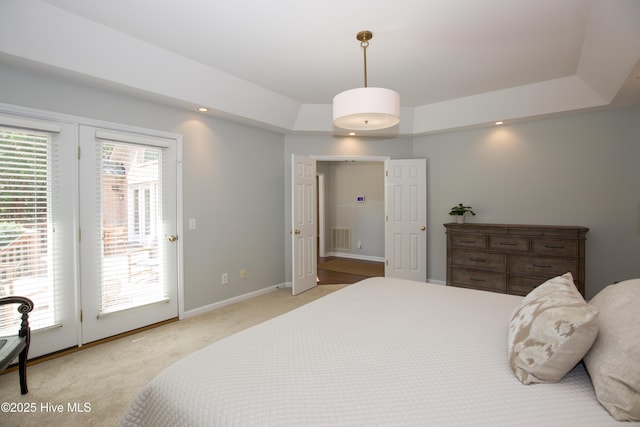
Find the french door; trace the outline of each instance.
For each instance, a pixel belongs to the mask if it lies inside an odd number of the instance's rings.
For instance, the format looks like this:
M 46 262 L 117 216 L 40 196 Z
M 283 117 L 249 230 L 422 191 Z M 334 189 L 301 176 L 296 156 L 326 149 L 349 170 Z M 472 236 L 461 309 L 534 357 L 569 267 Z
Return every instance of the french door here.
M 176 196 L 177 158 L 175 141 L 149 136 L 115 131 L 80 125 L 79 199 L 81 236 L 80 243 L 80 271 L 82 318 L 82 342 L 86 343 L 178 316 L 177 289 L 178 278 L 177 265 L 177 207 Z
M 316 160 L 302 155 L 292 154 L 292 223 L 293 227 L 291 231 L 292 241 L 292 294 L 295 295 L 317 286 L 317 258 L 316 245 L 317 217 L 316 200 L 317 194 L 316 183 Z
M 32 334 L 29 357 L 35 357 L 78 345 L 78 313 L 76 309 L 76 259 L 77 225 L 75 221 L 76 129 L 73 124 L 29 118 L 2 113 L 0 117 L 0 296 L 17 295 L 30 298 L 35 306 L 29 317 Z M 5 305 L 0 308 L 0 335 L 16 334 L 21 321 L 17 306 Z
M 178 315 L 178 165 L 179 144 L 177 140 L 116 131 L 81 125 L 71 120 L 18 114 L 2 111 L 0 115 L 0 296 L 18 295 L 30 298 L 35 306 L 29 317 L 32 336 L 29 358 L 36 357 L 172 318 Z M 15 306 L 0 306 L 0 335 L 14 334 L 21 321 Z
M 426 159 L 394 159 L 385 161 L 385 203 L 386 207 L 385 236 L 385 276 L 425 282 L 427 278 L 426 211 L 427 207 L 426 196 Z

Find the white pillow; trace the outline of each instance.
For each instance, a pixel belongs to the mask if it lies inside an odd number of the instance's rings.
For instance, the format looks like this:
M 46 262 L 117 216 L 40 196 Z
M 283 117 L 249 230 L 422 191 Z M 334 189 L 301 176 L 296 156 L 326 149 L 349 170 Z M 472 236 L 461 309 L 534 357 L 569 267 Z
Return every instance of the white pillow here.
M 573 368 L 584 356 L 595 340 L 598 330 L 596 319 L 597 310 L 587 304 L 574 285 L 571 272 L 564 275 L 552 278 L 530 292 L 522 301 L 513 313 L 509 328 L 508 347 L 509 362 L 517 378 L 524 384 L 557 382 Z
M 635 279 L 608 286 L 597 294 L 589 303 L 599 311 L 598 321 L 599 333 L 592 347 L 585 357 L 584 361 L 593 383 L 597 399 L 617 421 L 640 421 L 640 279 Z

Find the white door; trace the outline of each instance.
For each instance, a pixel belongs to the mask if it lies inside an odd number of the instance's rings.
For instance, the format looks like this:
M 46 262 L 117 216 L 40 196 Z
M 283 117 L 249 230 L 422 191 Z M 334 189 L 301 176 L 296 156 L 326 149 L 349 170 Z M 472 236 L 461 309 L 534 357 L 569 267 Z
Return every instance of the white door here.
M 427 277 L 426 228 L 426 159 L 404 159 L 402 160 L 386 160 L 385 165 L 386 228 L 385 233 L 385 276 L 426 282 Z
M 292 154 L 292 228 L 291 232 L 292 238 L 292 294 L 295 295 L 317 286 L 316 233 L 316 160 L 305 156 Z
M 16 295 L 31 298 L 35 309 L 28 315 L 32 333 L 29 358 L 36 357 L 77 345 L 78 332 L 77 289 L 75 285 L 75 253 L 77 238 L 77 227 L 75 211 L 76 136 L 73 124 L 1 114 L 0 119 L 0 296 Z M 0 336 L 14 334 L 20 326 L 20 316 L 15 305 L 0 306 Z
M 80 244 L 80 274 L 82 310 L 82 342 L 87 343 L 178 316 L 177 290 L 178 286 L 177 197 L 177 144 L 175 140 L 137 134 L 118 132 L 81 125 L 79 135 L 81 154 L 79 170 L 80 184 L 80 223 L 82 234 Z

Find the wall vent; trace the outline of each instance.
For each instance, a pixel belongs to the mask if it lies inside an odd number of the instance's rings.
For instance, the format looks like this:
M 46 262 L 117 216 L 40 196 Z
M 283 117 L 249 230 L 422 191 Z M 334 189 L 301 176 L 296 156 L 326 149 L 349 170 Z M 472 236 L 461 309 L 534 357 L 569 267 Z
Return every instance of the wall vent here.
M 332 227 L 331 237 L 332 249 L 346 251 L 351 251 L 351 228 L 347 227 Z

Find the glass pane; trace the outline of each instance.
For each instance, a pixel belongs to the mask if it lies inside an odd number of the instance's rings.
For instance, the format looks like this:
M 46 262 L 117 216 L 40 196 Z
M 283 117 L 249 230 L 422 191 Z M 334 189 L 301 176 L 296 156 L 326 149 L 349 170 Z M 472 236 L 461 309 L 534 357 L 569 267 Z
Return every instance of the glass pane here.
M 167 286 L 162 273 L 162 247 L 161 243 L 162 223 L 162 197 L 160 192 L 162 179 L 162 149 L 124 143 L 104 142 L 102 148 L 101 211 L 103 252 L 101 278 L 102 287 L 101 298 L 101 313 L 117 311 L 165 300 L 168 296 Z
M 28 297 L 34 302 L 35 307 L 29 319 L 31 328 L 36 329 L 52 326 L 56 323 L 52 272 L 51 241 L 52 234 L 51 219 L 51 200 L 52 186 L 50 180 L 52 173 L 51 157 L 52 143 L 49 135 L 39 133 L 0 128 L 0 296 L 16 295 Z M 0 306 L 0 335 L 16 334 L 20 316 L 17 310 L 17 305 Z

